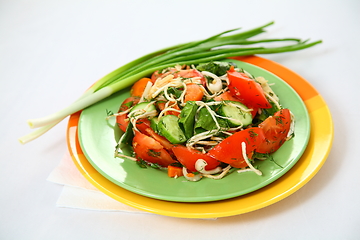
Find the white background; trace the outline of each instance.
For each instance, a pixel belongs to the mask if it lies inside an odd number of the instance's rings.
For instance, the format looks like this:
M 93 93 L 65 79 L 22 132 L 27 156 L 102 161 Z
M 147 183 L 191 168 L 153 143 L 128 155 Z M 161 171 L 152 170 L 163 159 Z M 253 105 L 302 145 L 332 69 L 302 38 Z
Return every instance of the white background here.
M 281 0 L 245 1 L 241 0 L 173 1 L 123 1 L 69 0 L 57 1 L 35 0 L 30 1 L 2 0 L 0 6 L 0 129 L 0 239 L 224 239 L 360 239 L 360 202 L 359 113 L 360 0 L 319 1 L 313 0 L 289 1 Z M 65 138 L 66 120 L 42 137 L 26 145 L 19 144 L 17 138 L 30 132 L 26 119 L 47 115 L 68 105 L 96 80 L 120 66 L 147 53 L 175 44 L 201 39 L 226 30 L 239 27 L 250 29 L 274 20 L 275 24 L 262 37 L 297 37 L 315 40 L 322 39 L 324 43 L 313 48 L 297 52 L 264 56 L 285 66 L 303 76 L 320 92 L 332 112 L 335 130 L 335 136 L 332 150 L 325 164 L 315 177 L 300 190 L 283 200 L 268 207 L 242 215 L 211 220 L 181 219 L 156 215 L 112 212 L 99 212 L 75 209 L 57 208 L 55 204 L 61 192 L 61 186 L 46 181 L 47 176 L 58 164 L 67 148 Z

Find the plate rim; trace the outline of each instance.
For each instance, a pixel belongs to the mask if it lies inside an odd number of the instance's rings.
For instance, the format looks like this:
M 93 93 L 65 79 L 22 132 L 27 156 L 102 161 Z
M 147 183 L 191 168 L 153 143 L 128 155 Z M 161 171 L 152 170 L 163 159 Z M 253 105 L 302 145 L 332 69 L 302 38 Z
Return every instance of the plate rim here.
M 210 212 L 194 212 L 190 213 L 185 211 L 181 212 L 168 209 L 162 209 L 158 206 L 154 208 L 143 204 L 139 204 L 136 199 L 130 198 L 133 200 L 125 199 L 130 197 L 118 196 L 114 191 L 113 186 L 109 188 L 109 187 L 104 179 L 99 179 L 99 173 L 96 174 L 89 170 L 88 166 L 85 166 L 87 160 L 82 153 L 78 151 L 76 144 L 70 142 L 74 140 L 69 138 L 76 138 L 76 128 L 75 131 L 75 136 L 73 131 L 69 131 L 75 127 L 74 120 L 76 123 L 76 114 L 72 115 L 69 120 L 68 133 L 67 139 L 68 141 L 69 150 L 75 164 L 83 175 L 94 185 L 101 191 L 121 202 L 140 209 L 156 213 L 163 215 L 192 218 L 205 217 L 218 217 L 235 215 L 262 208 L 278 201 L 288 196 L 297 190 L 312 178 L 318 171 L 324 163 L 331 148 L 333 136 L 333 126 L 331 116 L 326 104 L 314 88 L 304 79 L 290 70 L 272 61 L 256 56 L 247 57 L 235 58 L 237 60 L 244 61 L 264 69 L 274 74 L 285 81 L 287 83 L 297 92 L 304 101 L 310 115 L 309 104 L 311 110 L 314 110 L 309 103 L 307 105 L 305 100 L 311 100 L 317 97 L 317 101 L 320 102 L 320 108 L 325 108 L 326 112 L 328 112 L 328 118 L 326 119 L 329 123 L 328 135 L 331 136 L 327 144 L 324 155 L 317 164 L 315 168 L 311 170 L 309 175 L 304 179 L 288 189 L 283 193 L 270 199 L 268 199 L 257 206 L 235 209 L 229 212 L 220 212 L 216 211 Z M 280 72 L 278 71 L 293 75 L 294 75 L 302 81 L 306 86 L 305 88 L 307 92 L 311 88 L 313 95 L 305 94 L 300 94 L 284 77 L 280 77 L 276 72 Z M 235 197 L 234 201 L 238 201 L 240 197 L 242 200 L 248 196 L 246 195 L 239 197 Z M 279 179 L 271 184 L 270 188 L 274 186 Z M 171 202 L 174 204 L 184 204 L 180 202 Z M 152 199 L 154 200 L 164 202 L 163 200 Z M 215 202 L 206 202 L 206 204 L 210 204 Z M 188 204 L 198 204 L 200 203 L 189 203 Z M 313 121 L 310 117 L 310 123 Z M 223 200 L 221 202 L 225 202 L 228 200 Z M 276 70 L 274 73 L 274 65 Z M 310 95 L 308 96 L 301 96 L 303 95 Z M 261 190 L 260 188 L 256 193 Z M 289 173 L 285 173 L 286 176 Z M 267 67 L 271 69 L 266 69 Z M 145 197 L 140 195 L 138 196 Z

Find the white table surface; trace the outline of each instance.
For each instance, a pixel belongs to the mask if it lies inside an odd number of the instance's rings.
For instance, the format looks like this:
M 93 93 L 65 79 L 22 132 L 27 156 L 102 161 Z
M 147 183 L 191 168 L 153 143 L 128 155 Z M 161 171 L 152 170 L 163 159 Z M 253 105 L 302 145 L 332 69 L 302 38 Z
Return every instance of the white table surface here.
M 0 119 L 0 239 L 233 239 L 360 239 L 360 182 L 359 177 L 360 161 L 358 151 L 360 147 L 360 131 L 357 125 L 360 118 L 359 77 L 360 59 L 360 0 L 319 1 L 313 0 L 291 1 L 241 1 L 212 1 L 116 1 L 76 0 L 54 1 L 37 0 L 29 1 L 0 1 L 0 107 L 2 115 Z M 241 215 L 214 220 L 182 219 L 157 215 L 114 212 L 102 212 L 64 208 L 57 208 L 55 204 L 61 192 L 61 186 L 45 181 L 49 174 L 58 164 L 67 148 L 65 138 L 66 120 L 38 139 L 23 146 L 16 139 L 30 131 L 26 123 L 27 119 L 46 115 L 62 108 L 70 103 L 95 81 L 123 64 L 152 51 L 175 44 L 204 38 L 222 31 L 238 27 L 246 29 L 259 26 L 273 20 L 276 22 L 263 37 L 298 37 L 325 41 L 319 46 L 298 52 L 263 56 L 281 64 L 303 76 L 321 93 L 332 113 L 335 130 L 335 136 L 331 152 L 324 166 L 312 180 L 295 193 L 277 203 L 262 209 Z

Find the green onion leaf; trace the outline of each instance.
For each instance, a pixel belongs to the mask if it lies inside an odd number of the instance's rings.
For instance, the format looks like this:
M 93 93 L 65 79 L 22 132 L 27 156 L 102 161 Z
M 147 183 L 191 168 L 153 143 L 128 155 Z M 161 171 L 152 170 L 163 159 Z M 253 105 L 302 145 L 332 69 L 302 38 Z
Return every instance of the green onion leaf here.
M 223 32 L 202 40 L 180 44 L 159 50 L 136 59 L 120 67 L 102 78 L 98 81 L 73 103 L 69 106 L 61 110 L 43 118 L 33 119 L 28 120 L 28 123 L 31 128 L 38 128 L 37 130 L 20 138 L 19 141 L 24 144 L 40 136 L 49 130 L 68 116 L 85 108 L 92 105 L 116 92 L 132 85 L 141 78 L 151 75 L 154 71 L 163 69 L 177 65 L 188 65 L 221 60 L 231 57 L 252 55 L 259 54 L 269 54 L 296 51 L 314 46 L 322 42 L 321 40 L 313 42 L 305 41 L 295 38 L 271 39 L 249 40 L 249 38 L 253 37 L 265 32 L 265 28 L 275 23 L 273 21 L 262 26 L 238 33 L 239 29 L 235 29 Z M 283 46 L 271 47 L 267 46 L 268 43 L 274 43 L 275 41 Z M 290 44 L 282 44 L 288 42 Z

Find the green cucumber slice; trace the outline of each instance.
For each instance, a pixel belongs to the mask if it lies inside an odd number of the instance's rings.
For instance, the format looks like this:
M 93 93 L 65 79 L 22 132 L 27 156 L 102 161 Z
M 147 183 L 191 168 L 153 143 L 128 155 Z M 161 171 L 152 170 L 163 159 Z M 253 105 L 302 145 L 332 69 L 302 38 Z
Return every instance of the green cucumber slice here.
M 237 127 L 241 125 L 246 126 L 252 123 L 252 115 L 250 111 L 244 111 L 240 109 L 248 109 L 245 105 L 239 102 L 235 101 L 230 101 L 228 100 L 223 102 L 225 103 L 220 107 L 219 112 L 220 115 L 231 119 L 227 119 L 229 126 L 233 127 Z M 238 107 L 234 106 L 236 105 L 240 107 Z
M 177 116 L 173 115 L 168 115 L 161 117 L 158 123 L 157 128 L 161 136 L 162 135 L 163 136 L 172 143 L 174 144 L 178 144 L 182 143 L 186 141 L 186 138 L 184 134 L 179 125 L 179 119 Z
M 158 127 L 159 119 L 156 117 L 154 117 L 150 119 L 150 126 L 157 134 L 158 132 Z
M 135 111 L 140 109 L 144 109 L 146 112 L 150 112 L 157 109 L 156 108 L 154 105 L 154 104 L 149 105 L 149 102 L 142 102 L 136 105 L 131 109 L 129 114 L 131 115 L 133 112 L 133 115 Z

